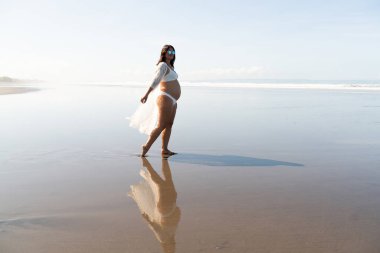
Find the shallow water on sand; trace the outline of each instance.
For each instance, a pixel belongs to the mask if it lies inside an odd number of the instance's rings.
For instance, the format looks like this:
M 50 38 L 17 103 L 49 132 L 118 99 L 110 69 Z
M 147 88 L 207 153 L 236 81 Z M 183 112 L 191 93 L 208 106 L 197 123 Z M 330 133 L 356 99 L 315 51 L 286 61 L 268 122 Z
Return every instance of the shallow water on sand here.
M 380 214 L 380 92 L 313 90 L 184 87 L 172 135 L 170 148 L 180 153 L 163 161 L 159 155 L 160 141 L 155 144 L 146 160 L 136 156 L 146 137 L 129 127 L 125 117 L 133 114 L 144 88 L 112 87 L 57 87 L 34 92 L 0 97 L 0 204 L 0 252 L 259 252 L 379 252 Z

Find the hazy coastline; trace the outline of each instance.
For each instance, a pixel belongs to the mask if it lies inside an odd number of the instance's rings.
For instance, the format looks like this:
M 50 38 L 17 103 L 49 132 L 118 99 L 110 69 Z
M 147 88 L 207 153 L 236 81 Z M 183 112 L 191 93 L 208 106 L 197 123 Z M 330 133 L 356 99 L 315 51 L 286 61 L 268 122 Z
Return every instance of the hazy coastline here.
M 19 79 L 13 78 L 6 76 L 0 76 L 0 95 L 18 94 L 23 93 L 31 92 L 41 90 L 38 88 L 32 86 L 37 83 L 41 83 L 43 81 L 37 80 L 33 80 Z
M 31 92 L 37 91 L 40 89 L 29 87 L 12 87 L 6 86 L 4 87 L 0 86 L 0 95 L 4 95 L 17 94 Z

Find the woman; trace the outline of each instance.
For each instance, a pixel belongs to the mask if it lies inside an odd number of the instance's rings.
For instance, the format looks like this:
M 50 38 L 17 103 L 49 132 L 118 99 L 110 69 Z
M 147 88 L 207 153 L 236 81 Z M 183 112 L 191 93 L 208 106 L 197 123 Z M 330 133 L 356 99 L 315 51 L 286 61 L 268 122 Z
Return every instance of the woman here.
M 158 60 L 156 74 L 146 94 L 139 100 L 144 104 L 148 101 L 148 97 L 155 88 L 159 87 L 158 91 L 152 97 L 150 100 L 150 105 L 142 105 L 131 118 L 130 126 L 137 128 L 142 132 L 149 135 L 147 142 L 142 147 L 142 151 L 141 155 L 144 157 L 160 134 L 162 133 L 162 155 L 167 156 L 177 154 L 168 149 L 168 145 L 175 116 L 177 107 L 177 101 L 181 94 L 181 89 L 178 80 L 177 81 L 178 75 L 174 70 L 175 54 L 175 50 L 173 46 L 169 45 L 165 45 L 162 49 L 159 61 Z

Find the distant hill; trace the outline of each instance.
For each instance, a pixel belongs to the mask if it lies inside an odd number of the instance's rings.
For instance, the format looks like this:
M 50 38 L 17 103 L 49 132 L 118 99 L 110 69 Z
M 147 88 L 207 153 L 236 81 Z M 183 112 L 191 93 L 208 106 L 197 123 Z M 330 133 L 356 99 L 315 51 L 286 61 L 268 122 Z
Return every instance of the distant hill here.
M 27 80 L 17 79 L 6 76 L 0 76 L 0 83 L 29 83 L 33 82 L 33 83 L 37 82 L 41 82 L 42 81 L 36 80 Z
M 3 77 L 0 77 L 0 82 L 17 82 L 18 80 L 17 79 L 13 79 L 9 77 L 5 76 L 1 76 Z

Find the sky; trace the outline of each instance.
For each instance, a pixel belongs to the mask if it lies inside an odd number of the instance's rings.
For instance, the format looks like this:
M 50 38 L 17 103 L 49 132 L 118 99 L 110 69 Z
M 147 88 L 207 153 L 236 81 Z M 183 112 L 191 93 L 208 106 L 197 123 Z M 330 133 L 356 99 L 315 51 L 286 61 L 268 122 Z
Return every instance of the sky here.
M 181 81 L 245 79 L 268 79 L 369 80 L 380 79 L 380 1 L 364 0 L 295 1 L 277 0 L 255 1 L 200 0 L 184 1 L 149 1 L 113 0 L 106 1 L 90 0 L 62 0 L 38 1 L 0 0 L 0 76 L 8 76 L 21 79 L 36 79 L 50 81 L 96 82 L 109 82 L 148 81 L 153 78 L 155 67 L 163 44 L 172 44 L 176 50 L 176 58 L 175 67 Z

